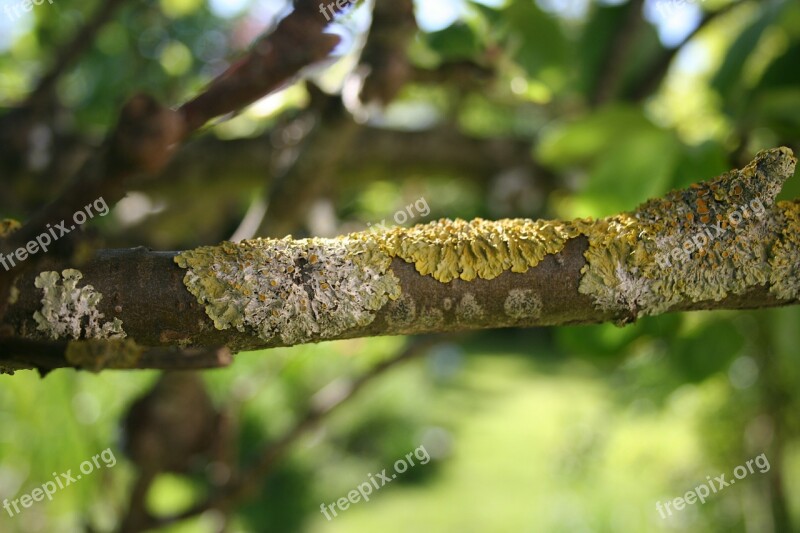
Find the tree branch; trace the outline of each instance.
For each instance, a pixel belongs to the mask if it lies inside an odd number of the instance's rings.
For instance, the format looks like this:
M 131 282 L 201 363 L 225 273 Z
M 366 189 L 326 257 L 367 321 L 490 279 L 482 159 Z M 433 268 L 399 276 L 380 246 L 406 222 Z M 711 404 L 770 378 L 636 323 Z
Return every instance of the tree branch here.
M 773 203 L 784 181 L 793 174 L 796 161 L 788 147 L 762 152 L 745 168 L 647 202 L 633 212 L 597 220 L 551 221 L 519 219 L 493 222 L 478 219 L 472 222 L 441 220 L 427 225 L 327 239 L 270 239 L 200 248 L 176 254 L 143 250 L 105 250 L 77 270 L 65 270 L 64 262 L 48 264 L 44 273 L 21 276 L 6 322 L 14 336 L 30 339 L 66 338 L 75 353 L 86 353 L 84 338 L 111 338 L 123 361 L 110 366 L 134 367 L 138 364 L 120 345 L 123 334 L 143 346 L 229 346 L 236 351 L 365 336 L 411 334 L 517 326 L 543 326 L 614 321 L 620 324 L 670 311 L 756 308 L 795 304 L 800 296 L 800 201 Z

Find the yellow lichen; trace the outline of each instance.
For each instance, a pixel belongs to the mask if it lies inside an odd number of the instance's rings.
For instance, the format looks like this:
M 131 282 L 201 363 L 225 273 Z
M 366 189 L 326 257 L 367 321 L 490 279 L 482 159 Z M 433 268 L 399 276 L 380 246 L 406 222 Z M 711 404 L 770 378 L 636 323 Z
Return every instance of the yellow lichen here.
M 437 280 L 445 283 L 457 279 L 472 281 L 478 278 L 490 280 L 507 271 L 522 273 L 535 266 L 547 255 L 560 252 L 567 241 L 579 235 L 582 225 L 581 221 L 571 222 L 519 219 L 491 221 L 478 218 L 471 221 L 442 219 L 434 222 L 409 228 L 396 228 L 383 232 L 375 233 L 373 237 L 387 254 L 413 264 L 421 275 L 430 275 Z
M 21 224 L 17 221 L 12 219 L 2 219 L 0 222 L 0 238 L 5 238 L 9 236 L 14 232 L 21 228 Z

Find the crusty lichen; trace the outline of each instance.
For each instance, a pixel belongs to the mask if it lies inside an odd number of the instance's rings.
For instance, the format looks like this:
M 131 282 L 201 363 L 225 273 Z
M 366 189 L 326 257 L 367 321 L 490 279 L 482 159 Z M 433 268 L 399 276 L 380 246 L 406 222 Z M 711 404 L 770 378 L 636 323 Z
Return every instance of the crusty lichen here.
M 624 312 L 630 320 L 643 315 L 661 313 L 682 301 L 719 301 L 731 294 L 741 294 L 754 287 L 770 282 L 776 275 L 770 265 L 769 259 L 778 226 L 772 205 L 784 182 L 793 174 L 796 161 L 788 147 L 761 152 L 744 169 L 732 171 L 710 181 L 695 184 L 686 189 L 672 192 L 662 198 L 648 201 L 633 213 L 626 213 L 599 221 L 586 234 L 589 240 L 580 288 L 581 293 L 593 296 L 598 308 Z M 796 291 L 797 283 L 788 282 Z
M 309 239 L 294 241 L 290 238 L 246 241 L 238 244 L 230 243 L 183 252 L 175 258 L 176 263 L 187 271 L 183 282 L 204 307 L 218 329 L 235 328 L 240 331 L 253 330 L 261 339 L 268 340 L 277 335 L 285 344 L 293 344 L 317 337 L 321 339 L 333 337 L 349 329 L 367 325 L 374 320 L 375 312 L 389 300 L 400 296 L 399 281 L 389 268 L 391 259 L 363 234 L 336 239 Z
M 66 269 L 60 274 L 54 271 L 40 273 L 35 280 L 35 286 L 43 291 L 41 310 L 35 312 L 33 317 L 38 325 L 37 329 L 43 332 L 51 339 L 103 339 L 124 338 L 126 335 L 122 327 L 122 322 L 117 317 L 111 322 L 102 322 L 104 315 L 96 309 L 103 296 L 90 285 L 78 288 L 78 283 L 83 277 L 82 273 L 73 269 Z
M 507 316 L 515 320 L 540 318 L 543 305 L 541 299 L 533 290 L 527 289 L 511 289 L 504 302 L 504 310 Z
M 417 314 L 415 301 L 406 294 L 402 294 L 400 297 L 393 301 L 391 301 L 387 304 L 386 321 L 394 328 L 401 330 L 413 324 L 416 318 Z
M 464 293 L 456 306 L 456 317 L 459 322 L 467 324 L 473 323 L 484 318 L 484 310 L 472 293 Z
M 800 300 L 800 204 L 796 203 L 781 202 L 777 204 L 777 209 L 783 221 L 783 228 L 781 237 L 772 249 L 770 286 L 770 290 L 782 300 Z
M 106 340 L 90 339 L 92 340 L 69 341 L 65 356 L 68 363 L 73 366 L 94 372 L 99 372 L 105 369 L 131 369 L 136 368 L 144 349 L 131 339 L 114 339 Z

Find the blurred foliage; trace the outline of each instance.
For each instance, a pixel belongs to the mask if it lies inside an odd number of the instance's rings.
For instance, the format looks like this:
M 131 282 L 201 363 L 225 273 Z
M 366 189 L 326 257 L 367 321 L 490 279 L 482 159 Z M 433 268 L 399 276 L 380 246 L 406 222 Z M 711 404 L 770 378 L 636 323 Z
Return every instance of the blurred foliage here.
M 478 333 L 438 347 L 427 358 L 395 370 L 297 444 L 263 482 L 259 497 L 234 511 L 229 531 L 631 531 L 772 531 L 777 482 L 795 525 L 800 525 L 799 308 L 764 311 L 672 314 L 645 319 L 623 329 L 608 325 Z M 480 90 L 457 84 L 410 84 L 384 113 L 369 117 L 368 126 L 406 131 L 447 126 L 473 138 L 524 141 L 539 169 L 467 182 L 456 170 L 435 175 L 369 164 L 338 180 L 329 190 L 338 229 L 364 229 L 424 196 L 432 209 L 426 218 L 492 216 L 601 216 L 633 208 L 642 201 L 743 164 L 758 150 L 782 144 L 800 151 L 800 3 L 791 0 L 680 2 L 648 0 L 638 26 L 625 30 L 631 2 L 529 0 L 479 1 L 435 0 L 416 4 L 421 33 L 407 49 L 414 66 L 425 70 L 468 60 L 495 73 Z M 62 371 L 41 380 L 29 371 L 0 378 L 0 500 L 13 499 L 110 446 L 119 461 L 10 519 L 0 510 L 0 531 L 78 531 L 86 521 L 97 531 L 111 531 L 125 508 L 135 473 L 120 448 L 119 421 L 127 406 L 156 380 L 154 372 L 106 372 L 100 375 Z M 194 94 L 287 9 L 284 1 L 153 0 L 127 3 L 58 88 L 61 124 L 95 143 L 110 126 L 122 100 L 140 89 L 176 105 Z M 237 431 L 237 462 L 241 467 L 291 427 L 316 392 L 338 378 L 357 375 L 401 348 L 402 338 L 345 341 L 240 355 L 232 367 L 204 375 L 217 404 L 233 417 Z M 157 183 L 122 202 L 111 216 L 92 227 L 111 246 L 141 244 L 170 250 L 227 239 L 266 184 L 229 174 L 214 182 Z M 20 101 L 65 42 L 100 2 L 72 4 L 57 0 L 13 21 L 0 7 L 0 107 Z M 311 100 L 302 80 L 227 121 L 209 126 L 205 134 L 223 139 L 256 138 L 301 115 Z M 763 452 L 775 467 L 663 521 L 654 502 L 669 500 Z M 320 503 L 330 503 L 423 443 L 433 458 L 329 522 L 319 512 Z M 337 62 L 306 73 L 320 86 L 337 93 L 353 64 L 368 14 L 363 7 L 335 27 L 346 37 Z M 198 477 L 162 476 L 149 495 L 152 509 L 161 515 L 180 511 L 208 491 Z M 651 94 L 641 100 L 630 96 L 653 81 L 653 67 L 690 33 Z M 220 516 L 209 513 L 167 531 L 216 531 Z M 7 204 L 0 194 L 0 214 L 25 217 L 26 203 Z M 781 198 L 800 197 L 800 178 L 789 181 Z M 609 87 L 610 99 L 595 105 L 598 87 Z M 52 194 L 44 180 L 25 185 Z M 527 204 L 511 201 L 522 197 L 543 199 Z M 633 32 L 619 51 L 621 32 Z M 691 34 L 704 17 L 712 17 L 696 34 Z

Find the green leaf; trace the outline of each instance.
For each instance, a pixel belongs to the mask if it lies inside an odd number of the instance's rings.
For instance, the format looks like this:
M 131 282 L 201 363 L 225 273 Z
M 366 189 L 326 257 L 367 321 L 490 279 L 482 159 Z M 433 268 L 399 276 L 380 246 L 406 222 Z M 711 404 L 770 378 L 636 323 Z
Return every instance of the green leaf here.
M 556 72 L 564 66 L 568 57 L 568 43 L 557 19 L 545 13 L 532 0 L 514 0 L 503 10 L 508 30 L 507 41 L 508 48 L 513 51 L 512 56 L 529 75 L 539 78 L 551 85 L 557 85 L 561 83 L 563 75 Z
M 428 45 L 441 56 L 446 60 L 462 60 L 474 58 L 480 52 L 481 48 L 480 41 L 471 28 L 466 24 L 459 22 L 437 32 L 429 33 L 426 37 Z
M 689 334 L 673 338 L 670 344 L 670 355 L 669 359 L 673 367 L 689 381 L 694 382 L 699 382 L 718 372 L 725 371 L 728 366 L 743 348 L 744 342 L 739 330 L 732 321 L 724 320 L 716 320 L 697 329 Z
M 764 3 L 759 6 L 760 12 L 750 25 L 740 34 L 730 47 L 722 64 L 711 81 L 711 87 L 715 90 L 729 103 L 738 96 L 742 88 L 741 82 L 743 71 L 748 59 L 754 51 L 764 32 L 775 20 L 780 10 Z M 773 2 L 771 6 L 776 6 Z
M 611 147 L 619 138 L 656 128 L 645 116 L 640 108 L 624 105 L 612 105 L 600 109 L 577 120 L 558 123 L 552 125 L 542 132 L 542 138 L 536 150 L 536 156 L 543 164 L 554 167 L 567 167 L 593 160 Z

